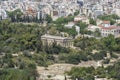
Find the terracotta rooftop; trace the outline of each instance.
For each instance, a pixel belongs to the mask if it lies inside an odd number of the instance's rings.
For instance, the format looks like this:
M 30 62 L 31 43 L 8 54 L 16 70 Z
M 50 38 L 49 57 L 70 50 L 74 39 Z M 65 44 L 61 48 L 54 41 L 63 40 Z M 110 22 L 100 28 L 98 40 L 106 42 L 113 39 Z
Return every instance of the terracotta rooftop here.
M 114 29 L 120 29 L 120 27 L 114 26 L 105 27 L 101 26 L 101 29 L 109 29 L 107 30 Z
M 110 21 L 103 21 L 103 24 L 110 24 Z

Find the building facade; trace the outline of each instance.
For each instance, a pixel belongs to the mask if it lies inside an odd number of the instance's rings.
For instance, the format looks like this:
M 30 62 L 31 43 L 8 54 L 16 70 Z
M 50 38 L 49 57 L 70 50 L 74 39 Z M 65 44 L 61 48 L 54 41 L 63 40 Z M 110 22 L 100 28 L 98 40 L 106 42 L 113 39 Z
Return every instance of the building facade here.
M 65 37 L 55 36 L 44 34 L 46 35 L 41 36 L 41 39 L 44 46 L 46 44 L 51 45 L 55 42 L 58 44 L 56 45 L 60 45 L 64 47 L 72 47 L 73 46 L 73 42 L 72 38 Z
M 118 26 L 110 25 L 110 21 L 105 21 L 101 24 L 103 25 L 100 25 L 101 31 L 101 35 L 102 37 L 106 37 L 111 34 L 115 36 L 116 37 L 120 37 L 120 27 Z
M 101 35 L 104 37 L 106 37 L 111 34 L 115 36 L 116 37 L 120 37 L 120 27 L 112 26 L 111 26 L 107 28 L 103 27 L 105 28 L 101 28 Z

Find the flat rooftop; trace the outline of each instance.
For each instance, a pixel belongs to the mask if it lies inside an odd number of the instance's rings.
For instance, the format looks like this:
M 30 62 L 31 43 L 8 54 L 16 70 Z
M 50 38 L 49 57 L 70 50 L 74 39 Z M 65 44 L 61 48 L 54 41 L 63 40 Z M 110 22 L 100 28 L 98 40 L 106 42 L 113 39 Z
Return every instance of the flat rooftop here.
M 45 38 L 52 39 L 73 39 L 68 37 L 55 36 L 46 34 L 42 36 L 41 37 L 41 38 Z

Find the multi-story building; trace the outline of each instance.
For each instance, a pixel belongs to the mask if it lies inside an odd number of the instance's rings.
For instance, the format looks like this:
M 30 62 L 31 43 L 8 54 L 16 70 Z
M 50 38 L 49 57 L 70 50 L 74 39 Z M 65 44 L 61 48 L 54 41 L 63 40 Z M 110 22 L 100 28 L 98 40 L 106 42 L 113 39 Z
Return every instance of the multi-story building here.
M 8 18 L 7 17 L 7 13 L 4 9 L 0 9 L 0 20 Z
M 77 22 L 82 21 L 84 23 L 89 24 L 89 19 L 87 17 L 81 16 L 77 16 L 74 18 L 74 22 Z
M 64 37 L 56 36 L 50 35 L 44 34 L 46 35 L 41 36 L 41 39 L 44 46 L 46 44 L 51 45 L 55 42 L 58 44 L 56 45 L 60 45 L 64 47 L 72 47 L 73 46 L 73 42 L 72 38 Z
M 100 25 L 101 31 L 100 29 L 101 35 L 102 37 L 106 37 L 110 34 L 114 35 L 116 37 L 120 37 L 120 27 L 118 26 L 110 25 L 110 21 L 105 21 Z

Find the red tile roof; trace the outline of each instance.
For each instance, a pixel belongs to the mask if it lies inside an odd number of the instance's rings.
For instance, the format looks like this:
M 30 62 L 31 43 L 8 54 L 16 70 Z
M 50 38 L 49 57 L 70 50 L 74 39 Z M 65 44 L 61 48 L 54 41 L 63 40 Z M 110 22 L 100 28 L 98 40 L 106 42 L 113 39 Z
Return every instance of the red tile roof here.
M 120 27 L 114 26 L 105 27 L 101 26 L 101 29 L 105 29 L 109 30 L 114 29 L 120 29 Z
M 106 24 L 110 24 L 110 21 L 104 21 L 101 23 Z

